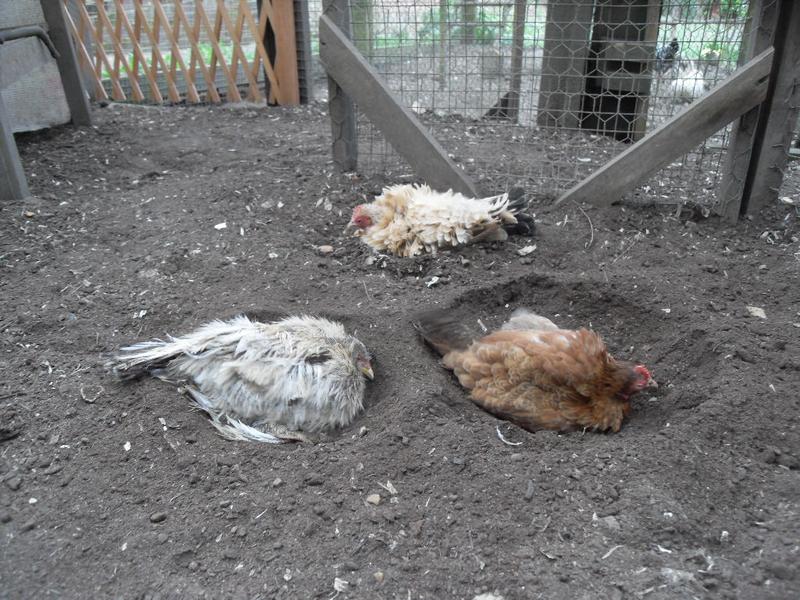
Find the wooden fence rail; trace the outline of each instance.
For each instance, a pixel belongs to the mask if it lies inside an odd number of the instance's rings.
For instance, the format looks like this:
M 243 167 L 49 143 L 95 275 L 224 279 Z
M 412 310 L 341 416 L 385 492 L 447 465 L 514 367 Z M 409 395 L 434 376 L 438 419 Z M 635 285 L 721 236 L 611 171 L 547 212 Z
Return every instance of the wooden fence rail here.
M 61 0 L 65 7 L 67 24 L 75 40 L 78 59 L 97 100 L 107 100 L 157 103 L 186 101 L 190 103 L 233 101 L 249 100 L 259 102 L 264 100 L 264 88 L 268 89 L 271 102 L 284 105 L 299 103 L 299 93 L 293 0 L 264 1 L 259 15 L 255 0 Z M 277 49 L 274 56 L 270 55 L 264 42 L 268 26 L 274 31 Z

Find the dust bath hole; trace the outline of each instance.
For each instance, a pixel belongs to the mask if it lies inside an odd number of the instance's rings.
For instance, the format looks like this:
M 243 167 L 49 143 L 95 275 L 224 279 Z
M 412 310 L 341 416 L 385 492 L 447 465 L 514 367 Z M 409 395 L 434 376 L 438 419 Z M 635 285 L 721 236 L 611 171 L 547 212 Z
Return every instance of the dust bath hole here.
M 614 357 L 643 363 L 651 370 L 661 386 L 657 393 L 660 414 L 693 408 L 708 399 L 705 390 L 708 378 L 722 358 L 708 332 L 700 328 L 687 329 L 683 327 L 679 309 L 666 314 L 659 303 L 640 287 L 623 291 L 602 281 L 572 279 L 567 276 L 546 274 L 532 274 L 523 278 L 471 291 L 457 298 L 451 308 L 463 316 L 466 324 L 476 336 L 483 335 L 483 326 L 491 332 L 501 326 L 516 308 L 525 307 L 554 321 L 558 326 L 568 329 L 589 328 L 600 334 Z

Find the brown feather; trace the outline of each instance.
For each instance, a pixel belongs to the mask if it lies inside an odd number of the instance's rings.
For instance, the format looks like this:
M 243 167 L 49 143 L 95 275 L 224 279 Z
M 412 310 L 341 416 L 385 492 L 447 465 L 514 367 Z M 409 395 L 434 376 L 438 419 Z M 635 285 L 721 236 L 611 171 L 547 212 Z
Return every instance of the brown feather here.
M 453 372 L 462 386 L 470 391 L 471 399 L 487 411 L 531 431 L 539 429 L 571 430 L 587 428 L 600 431 L 619 431 L 625 416 L 630 411 L 629 390 L 635 375 L 632 364 L 618 362 L 611 356 L 599 335 L 586 329 L 572 330 L 553 329 L 537 330 L 506 329 L 493 332 L 472 342 L 463 323 L 450 312 L 440 311 L 417 320 L 416 325 L 424 339 L 443 355 L 442 364 Z

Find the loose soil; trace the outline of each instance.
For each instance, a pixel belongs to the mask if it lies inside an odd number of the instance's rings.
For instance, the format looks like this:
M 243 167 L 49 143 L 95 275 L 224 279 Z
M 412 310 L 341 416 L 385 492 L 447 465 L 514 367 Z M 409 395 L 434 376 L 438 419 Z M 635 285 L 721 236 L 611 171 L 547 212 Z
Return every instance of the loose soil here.
M 322 105 L 290 109 L 252 107 L 147 108 L 115 105 L 95 109 L 95 128 L 64 128 L 18 138 L 34 198 L 0 205 L 2 314 L 0 320 L 0 596 L 7 598 L 475 598 L 793 598 L 800 597 L 800 470 L 800 307 L 798 218 L 794 208 L 783 204 L 732 227 L 687 208 L 620 205 L 602 210 L 535 199 L 536 235 L 417 259 L 375 256 L 357 240 L 341 236 L 352 206 L 400 174 L 369 178 L 336 174 L 330 159 L 328 125 Z M 128 342 L 184 332 L 208 320 L 244 312 L 267 318 L 284 313 L 328 314 L 341 319 L 376 355 L 376 380 L 368 387 L 366 411 L 349 427 L 316 444 L 273 446 L 225 441 L 175 389 L 155 380 L 118 384 L 102 370 L 103 355 Z M 417 338 L 408 321 L 413 311 L 434 306 L 457 308 L 474 325 L 497 326 L 515 307 L 528 306 L 568 327 L 590 326 L 601 333 L 617 356 L 644 361 L 661 384 L 655 395 L 641 395 L 620 434 L 526 432 L 479 410 Z M 793 171 L 783 195 L 799 198 L 800 172 Z M 316 248 L 328 243 L 336 252 L 324 257 Z M 693 192 L 675 187 L 676 200 Z

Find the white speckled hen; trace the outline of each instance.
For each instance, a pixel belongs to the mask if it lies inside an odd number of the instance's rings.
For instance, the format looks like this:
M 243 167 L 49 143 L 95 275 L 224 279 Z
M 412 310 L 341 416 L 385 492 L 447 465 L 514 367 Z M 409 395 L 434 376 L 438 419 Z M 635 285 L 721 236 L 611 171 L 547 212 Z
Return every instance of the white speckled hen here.
M 241 316 L 225 321 L 213 321 L 185 336 L 144 342 L 123 348 L 106 365 L 121 378 L 130 379 L 149 374 L 179 386 L 189 394 L 199 408 L 208 413 L 215 427 L 228 439 L 278 443 L 294 440 L 307 440 L 307 434 L 349 424 L 362 409 L 366 378 L 373 379 L 370 355 L 362 342 L 347 333 L 341 324 L 326 319 L 306 316 L 290 317 L 270 323 L 262 323 Z
M 436 192 L 426 185 L 396 185 L 386 188 L 372 203 L 355 206 L 347 229 L 375 250 L 407 258 L 423 253 L 436 253 L 437 249 L 457 247 L 480 241 L 504 241 L 507 237 L 507 228 L 513 232 L 531 234 L 534 220 L 524 212 L 528 205 L 521 188 L 514 188 L 510 192 L 488 198 L 471 198 L 452 191 Z

